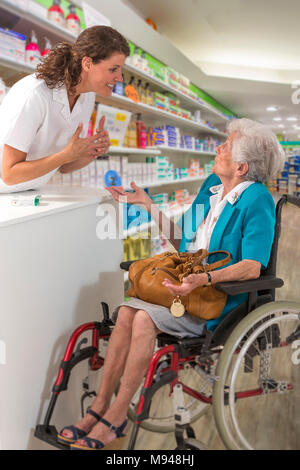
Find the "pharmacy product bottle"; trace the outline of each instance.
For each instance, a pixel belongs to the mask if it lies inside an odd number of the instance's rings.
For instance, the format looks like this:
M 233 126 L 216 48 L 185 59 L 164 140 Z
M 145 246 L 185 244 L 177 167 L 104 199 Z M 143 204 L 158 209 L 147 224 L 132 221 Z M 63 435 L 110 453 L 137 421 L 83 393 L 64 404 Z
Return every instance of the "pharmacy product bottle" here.
M 128 84 L 124 89 L 125 95 L 126 96 L 130 99 L 137 103 L 141 100 L 140 99 L 137 91 L 135 85 L 135 81 L 134 76 L 131 76 L 131 78 Z
M 145 101 L 147 105 L 153 106 L 153 94 L 150 89 L 150 84 L 148 83 L 146 83 L 145 89 L 146 101 Z
M 131 65 L 138 68 L 141 68 L 141 58 L 138 52 L 138 47 L 135 47 L 134 52 L 134 53 L 131 58 Z
M 136 77 L 132 76 L 131 77 L 128 84 L 129 85 L 135 88 L 136 88 L 135 85 L 135 78 Z
M 76 8 L 74 5 L 70 4 L 69 9 L 70 12 L 66 19 L 67 27 L 67 29 L 75 34 L 76 36 L 80 34 L 81 30 L 80 18 L 77 16 L 76 12 Z
M 145 73 L 148 73 L 149 72 L 149 68 L 147 59 L 146 58 L 144 50 L 141 57 L 141 62 L 142 68 Z
M 25 62 L 29 64 L 35 66 L 40 62 L 41 54 L 41 52 L 37 44 L 37 39 L 36 35 L 34 31 L 32 31 L 31 38 L 30 42 L 28 44 L 25 49 Z
M 146 97 L 145 90 L 143 86 L 141 78 L 140 80 L 139 78 L 138 82 L 136 90 L 137 90 L 139 97 L 139 98 L 141 102 L 146 104 Z
M 128 147 L 135 148 L 137 147 L 137 127 L 136 123 L 132 118 L 131 121 L 129 123 L 127 131 L 128 131 L 127 137 L 127 141 Z
M 91 135 L 94 135 L 95 131 L 95 126 L 97 115 L 97 103 L 94 107 L 94 109 L 91 116 L 91 127 L 92 127 L 91 131 Z
M 137 115 L 137 120 L 136 124 L 137 132 L 137 147 L 140 148 L 146 148 L 147 144 L 147 130 L 145 125 L 143 121 L 142 122 L 142 117 L 140 113 L 138 114 Z
M 48 15 L 47 15 L 49 20 L 60 26 L 65 27 L 65 18 L 64 13 L 60 6 L 60 0 L 53 0 L 53 4 L 49 7 L 48 11 Z
M 44 56 L 48 55 L 50 52 L 52 47 L 51 43 L 47 37 L 45 37 L 45 48 L 42 53 L 41 55 Z
M 124 88 L 125 88 L 124 75 L 122 74 L 123 81 L 121 82 L 117 82 L 114 87 L 112 91 L 120 96 L 124 96 L 125 95 Z

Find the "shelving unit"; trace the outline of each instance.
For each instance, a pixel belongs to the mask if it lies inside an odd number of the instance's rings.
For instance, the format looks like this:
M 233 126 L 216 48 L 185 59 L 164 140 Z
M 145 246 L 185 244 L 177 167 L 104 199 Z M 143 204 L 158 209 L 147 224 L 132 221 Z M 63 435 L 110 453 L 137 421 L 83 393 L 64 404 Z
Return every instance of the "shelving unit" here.
M 29 23 L 38 29 L 41 28 L 51 34 L 54 34 L 58 36 L 63 40 L 73 42 L 76 40 L 76 36 L 71 32 L 64 28 L 58 25 L 55 25 L 46 17 L 41 16 L 33 11 L 39 7 L 31 3 L 28 3 L 28 9 L 23 8 L 13 1 L 5 0 L 0 0 L 0 8 L 3 8 L 7 12 L 20 17 L 20 21 Z
M 128 110 L 134 113 L 142 113 L 150 121 L 167 121 L 175 126 L 179 127 L 183 130 L 188 131 L 195 130 L 200 133 L 211 134 L 221 138 L 227 138 L 226 134 L 199 122 L 187 119 L 173 114 L 167 111 L 142 103 L 136 103 L 129 98 L 112 93 L 112 96 L 108 98 L 98 97 L 95 99 L 103 104 L 111 105 Z
M 163 145 L 161 146 L 157 146 L 158 149 L 163 153 L 171 153 L 180 154 L 180 153 L 203 156 L 209 156 L 214 157 L 216 154 L 216 152 L 206 151 L 196 150 L 185 148 L 170 147 L 170 146 Z
M 153 148 L 147 148 L 145 149 L 141 148 L 125 147 L 115 146 L 111 146 L 109 149 L 108 153 L 113 155 L 114 154 L 124 154 L 145 155 L 160 155 L 161 153 L 161 149 Z
M 209 105 L 203 102 L 198 101 L 184 94 L 184 93 L 177 89 L 138 68 L 131 65 L 125 62 L 124 70 L 136 75 L 145 80 L 153 85 L 155 85 L 158 91 L 168 91 L 178 96 L 183 104 L 188 107 L 194 110 L 200 109 L 207 118 L 217 118 L 221 121 L 228 122 L 230 119 L 216 109 L 213 108 Z
M 98 96 L 95 100 L 102 104 L 124 109 L 133 113 L 141 113 L 147 126 L 158 126 L 166 123 L 177 127 L 184 133 L 200 138 L 207 136 L 215 137 L 219 140 L 224 140 L 227 136 L 223 130 L 230 118 L 200 99 L 195 99 L 178 90 L 138 68 L 131 65 L 127 60 L 124 66 L 124 71 L 148 82 L 154 91 L 164 92 L 168 91 L 179 97 L 181 103 L 184 108 L 190 111 L 200 110 L 202 118 L 209 121 L 220 129 L 210 127 L 204 123 L 181 117 L 170 112 L 140 102 L 136 103 L 126 97 L 114 93 L 108 98 Z M 10 0 L 0 0 L 0 12 L 1 20 L 0 25 L 18 31 L 23 34 L 28 35 L 33 27 L 39 37 L 47 36 L 53 45 L 60 40 L 74 42 L 76 38 L 71 32 L 54 24 L 45 17 L 40 16 L 37 9 L 25 9 Z M 155 147 L 148 147 L 144 149 L 111 146 L 108 153 L 112 157 L 118 155 L 128 155 L 129 162 L 140 162 L 143 156 L 167 155 L 177 167 L 187 166 L 188 158 L 198 157 L 206 163 L 215 156 L 215 152 L 195 150 L 186 148 L 170 147 L 163 145 Z M 0 74 L 11 85 L 23 76 L 34 72 L 35 68 L 27 64 L 0 55 Z M 199 177 L 186 178 L 170 180 L 166 179 L 140 184 L 141 187 L 168 192 L 168 187 L 173 189 L 181 188 L 186 184 L 190 190 L 197 191 L 203 179 Z M 110 194 L 106 194 L 106 199 L 111 198 Z M 104 191 L 101 187 L 98 191 Z
M 151 182 L 141 183 L 137 186 L 144 188 L 150 188 L 159 187 L 167 185 L 178 184 L 189 182 L 199 182 L 204 181 L 204 177 L 185 177 L 187 178 L 168 180 L 166 180 L 168 179 Z M 123 189 L 127 190 L 128 189 L 132 189 L 128 186 L 127 186 Z

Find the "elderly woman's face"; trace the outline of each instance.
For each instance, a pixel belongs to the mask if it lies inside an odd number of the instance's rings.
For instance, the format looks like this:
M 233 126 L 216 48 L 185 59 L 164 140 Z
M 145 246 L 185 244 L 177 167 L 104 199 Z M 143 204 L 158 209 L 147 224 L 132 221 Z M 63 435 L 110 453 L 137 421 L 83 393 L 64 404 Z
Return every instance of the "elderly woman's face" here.
M 236 171 L 237 165 L 232 159 L 232 143 L 236 136 L 236 132 L 232 132 L 229 136 L 225 142 L 216 148 L 217 153 L 212 170 L 215 174 L 221 177 L 224 176 L 229 177 L 233 177 Z

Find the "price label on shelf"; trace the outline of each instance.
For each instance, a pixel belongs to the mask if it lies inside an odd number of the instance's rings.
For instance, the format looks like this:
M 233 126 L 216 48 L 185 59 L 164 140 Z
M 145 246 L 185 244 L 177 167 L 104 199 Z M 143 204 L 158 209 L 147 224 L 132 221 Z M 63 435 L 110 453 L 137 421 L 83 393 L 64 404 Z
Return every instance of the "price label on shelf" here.
M 90 27 L 98 25 L 112 26 L 110 20 L 103 15 L 97 10 L 92 7 L 88 4 L 86 2 L 82 1 L 82 6 L 84 14 L 85 22 L 87 28 Z

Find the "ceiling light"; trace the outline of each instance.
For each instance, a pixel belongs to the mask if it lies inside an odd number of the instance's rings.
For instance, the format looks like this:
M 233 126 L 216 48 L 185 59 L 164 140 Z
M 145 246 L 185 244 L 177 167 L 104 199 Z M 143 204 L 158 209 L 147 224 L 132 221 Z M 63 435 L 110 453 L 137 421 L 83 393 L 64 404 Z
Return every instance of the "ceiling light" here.
M 280 117 L 276 117 L 272 119 L 275 121 L 280 121 L 283 119 Z
M 266 110 L 271 112 L 279 110 L 277 109 L 279 108 L 274 106 L 270 106 L 266 108 Z
M 279 128 L 284 128 L 286 127 L 282 124 L 278 125 Z
M 288 116 L 287 121 L 297 121 L 297 118 L 295 117 L 289 117 Z

